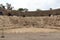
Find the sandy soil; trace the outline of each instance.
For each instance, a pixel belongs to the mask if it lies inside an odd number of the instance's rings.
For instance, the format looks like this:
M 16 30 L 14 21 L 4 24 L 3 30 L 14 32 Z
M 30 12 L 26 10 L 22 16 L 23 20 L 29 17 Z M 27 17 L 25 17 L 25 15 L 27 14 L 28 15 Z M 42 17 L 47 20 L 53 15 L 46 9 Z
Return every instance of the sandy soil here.
M 48 32 L 46 33 L 51 32 L 60 32 L 60 30 L 53 29 L 41 28 L 18 28 L 16 29 L 12 29 L 4 30 L 5 33 L 23 33 L 30 32 L 34 33 L 39 32 Z
M 39 28 L 17 28 L 19 29 L 14 29 L 4 30 L 4 36 L 3 34 L 4 38 L 1 38 L 2 35 L 0 30 L 0 40 L 60 40 L 60 30 L 52 29 Z
M 0 40 L 60 40 L 60 33 L 56 32 L 52 33 L 37 33 L 39 32 L 35 33 L 27 32 L 29 33 L 13 33 L 5 34 L 7 33 L 4 34 L 5 38 L 1 38 L 1 33 L 0 36 Z

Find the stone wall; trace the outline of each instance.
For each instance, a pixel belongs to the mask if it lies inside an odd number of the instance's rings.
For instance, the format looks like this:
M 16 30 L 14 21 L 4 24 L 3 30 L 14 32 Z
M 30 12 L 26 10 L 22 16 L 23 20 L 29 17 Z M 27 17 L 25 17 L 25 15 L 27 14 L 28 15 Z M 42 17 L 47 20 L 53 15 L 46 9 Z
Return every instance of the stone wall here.
M 10 10 L 0 9 L 0 12 L 3 12 L 3 15 L 12 16 L 45 16 L 56 15 L 60 15 L 60 9 L 59 9 L 51 10 L 53 9 L 48 10 L 44 10 L 36 11 L 32 11 L 22 12 L 14 10 Z

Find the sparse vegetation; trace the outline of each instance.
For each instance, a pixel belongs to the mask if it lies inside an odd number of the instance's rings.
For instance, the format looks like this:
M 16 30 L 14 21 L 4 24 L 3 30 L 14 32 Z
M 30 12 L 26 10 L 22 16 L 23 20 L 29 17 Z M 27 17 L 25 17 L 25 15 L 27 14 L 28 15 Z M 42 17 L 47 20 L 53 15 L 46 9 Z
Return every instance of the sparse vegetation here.
M 23 27 L 28 28 L 32 27 L 37 28 L 48 28 L 55 29 L 53 28 L 57 29 L 60 29 L 60 21 L 59 18 L 60 20 L 60 16 L 48 17 L 44 16 L 46 17 L 26 17 L 22 18 L 24 17 L 11 16 L 0 16 L 0 28 L 1 26 L 0 30 L 4 24 L 6 26 L 4 28 L 8 29 L 15 28 L 25 28 Z M 58 21 L 58 20 L 59 20 L 59 21 Z

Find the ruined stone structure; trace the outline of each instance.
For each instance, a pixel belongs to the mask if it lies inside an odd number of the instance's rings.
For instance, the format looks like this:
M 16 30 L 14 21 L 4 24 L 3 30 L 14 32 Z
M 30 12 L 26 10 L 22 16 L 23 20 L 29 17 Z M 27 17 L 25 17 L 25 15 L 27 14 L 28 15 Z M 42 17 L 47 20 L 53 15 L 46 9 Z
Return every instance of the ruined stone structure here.
M 54 9 L 54 10 L 50 8 L 50 10 L 44 10 L 36 11 L 32 11 L 22 12 L 14 10 L 12 10 L 0 9 L 0 15 L 3 15 L 12 16 L 16 15 L 14 16 L 25 16 L 23 17 L 28 16 L 47 16 L 56 15 L 60 15 L 60 9 Z

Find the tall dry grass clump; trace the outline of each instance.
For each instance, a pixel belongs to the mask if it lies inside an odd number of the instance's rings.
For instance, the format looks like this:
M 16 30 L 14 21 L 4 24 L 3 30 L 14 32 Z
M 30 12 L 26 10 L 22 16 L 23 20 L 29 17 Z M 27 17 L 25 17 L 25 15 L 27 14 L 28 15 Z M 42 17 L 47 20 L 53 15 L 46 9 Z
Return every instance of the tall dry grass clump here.
M 54 29 L 52 28 L 59 29 L 60 29 L 60 16 L 55 16 L 47 17 L 49 16 L 39 17 L 26 17 L 14 16 L 0 16 L 0 29 L 3 28 L 8 29 L 21 28 L 27 28 L 31 27 L 36 28 L 51 28 Z

